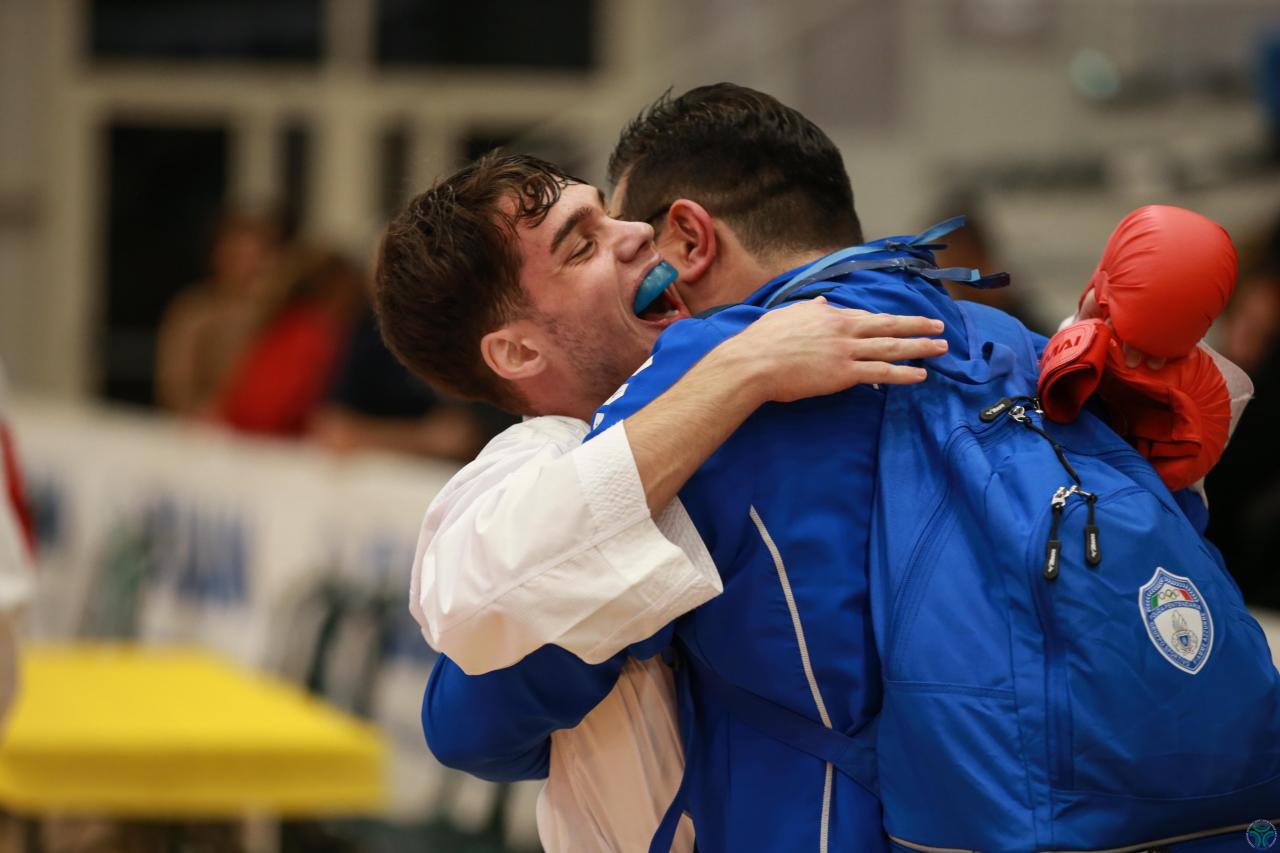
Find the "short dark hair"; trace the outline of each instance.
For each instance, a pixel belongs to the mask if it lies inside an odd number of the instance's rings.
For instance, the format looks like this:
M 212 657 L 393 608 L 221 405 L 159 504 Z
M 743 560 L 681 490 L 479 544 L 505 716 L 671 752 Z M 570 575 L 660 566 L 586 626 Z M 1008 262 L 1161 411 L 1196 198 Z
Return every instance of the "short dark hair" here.
M 399 360 L 424 380 L 460 398 L 484 400 L 512 412 L 527 413 L 529 405 L 511 385 L 492 372 L 480 356 L 480 342 L 486 334 L 526 314 L 531 308 L 520 286 L 521 259 L 516 244 L 516 227 L 522 223 L 540 224 L 567 184 L 582 182 L 550 163 L 530 156 L 492 152 L 474 161 L 411 200 L 387 227 L 380 244 L 374 278 L 374 303 L 383 339 Z
M 749 252 L 762 253 L 780 249 L 818 249 L 857 244 L 863 240 L 850 183 L 840 152 L 828 136 L 802 114 L 764 93 L 730 83 L 700 86 L 674 99 L 669 91 L 643 111 L 623 130 L 608 163 L 608 180 L 614 187 L 625 175 L 627 187 L 620 215 L 624 218 L 652 221 L 679 197 L 693 199 L 730 224 Z

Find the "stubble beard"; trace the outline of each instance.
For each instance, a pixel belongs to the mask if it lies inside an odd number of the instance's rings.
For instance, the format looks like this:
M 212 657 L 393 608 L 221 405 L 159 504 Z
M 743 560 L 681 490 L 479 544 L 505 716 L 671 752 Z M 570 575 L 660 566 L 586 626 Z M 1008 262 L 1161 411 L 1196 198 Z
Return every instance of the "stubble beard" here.
M 583 399 L 594 409 L 603 405 L 640 365 L 648 352 L 629 352 L 633 342 L 610 340 L 596 329 L 582 329 L 548 314 L 539 318 L 547 331 L 557 342 L 568 356 L 571 370 Z

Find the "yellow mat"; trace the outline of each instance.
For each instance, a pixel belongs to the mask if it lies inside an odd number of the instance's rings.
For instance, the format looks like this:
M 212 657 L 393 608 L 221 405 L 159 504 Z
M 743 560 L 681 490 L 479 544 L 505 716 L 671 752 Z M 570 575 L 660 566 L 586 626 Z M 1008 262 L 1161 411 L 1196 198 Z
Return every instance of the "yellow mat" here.
M 20 693 L 0 745 L 0 804 L 19 813 L 87 813 L 151 818 L 232 817 L 258 812 L 287 816 L 376 813 L 385 799 L 385 746 L 377 729 L 330 707 L 282 681 L 255 673 L 202 650 L 111 645 L 37 646 L 24 650 Z

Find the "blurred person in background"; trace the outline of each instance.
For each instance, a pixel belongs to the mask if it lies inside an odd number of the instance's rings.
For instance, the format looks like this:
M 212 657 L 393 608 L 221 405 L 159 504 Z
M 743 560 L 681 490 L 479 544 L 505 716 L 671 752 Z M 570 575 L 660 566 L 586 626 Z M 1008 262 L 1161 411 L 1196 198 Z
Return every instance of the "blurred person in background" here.
M 955 267 L 985 270 L 1006 270 L 1010 269 L 997 256 L 992 235 L 991 222 L 977 193 L 962 190 L 951 193 L 939 206 L 930 222 L 937 222 L 962 213 L 966 218 L 965 225 L 945 237 L 945 247 L 935 252 L 935 257 L 940 267 Z M 1011 286 L 991 289 L 980 289 L 951 282 L 946 283 L 946 290 L 953 299 L 974 301 L 1003 311 L 1015 317 L 1030 329 L 1043 334 L 1051 334 L 1055 328 L 1042 322 L 1025 287 L 1020 286 L 1018 275 L 1011 275 Z
M 457 402 L 440 395 L 401 364 L 384 345 L 373 311 L 366 305 L 356 322 L 327 399 L 309 421 L 308 436 L 318 444 L 336 452 L 359 450 L 383 450 L 466 462 L 475 456 L 488 440 L 515 421 L 490 406 Z
M 16 694 L 18 683 L 18 623 L 22 607 L 29 601 L 32 593 L 35 541 L 31 514 L 25 498 L 15 445 L 7 417 L 7 392 L 3 370 L 0 368 L 0 726 L 5 721 Z
M 1280 215 L 1275 222 L 1254 240 L 1242 248 L 1242 272 L 1237 294 L 1224 318 L 1221 341 L 1222 352 L 1252 375 L 1264 370 L 1265 362 L 1275 349 L 1280 328 Z
M 1264 36 L 1259 54 L 1259 94 L 1269 133 L 1269 153 L 1274 162 L 1280 163 L 1280 29 L 1276 29 Z
M 1275 437 L 1280 430 L 1280 216 L 1247 255 L 1238 291 L 1225 320 L 1221 342 L 1224 355 L 1244 368 L 1255 382 L 1255 395 L 1248 418 L 1242 419 L 1221 461 L 1208 478 L 1207 489 L 1212 498 L 1208 536 L 1222 553 L 1250 605 L 1280 611 L 1280 576 L 1272 558 L 1280 544 L 1280 457 L 1275 448 Z
M 194 417 L 207 415 L 232 366 L 252 338 L 261 314 L 261 302 L 265 280 L 279 252 L 281 230 L 272 218 L 231 211 L 218 222 L 209 251 L 209 277 L 182 290 L 168 306 L 159 326 L 156 363 L 156 401 L 161 407 L 175 414 Z
M 353 262 L 332 250 L 300 246 L 290 249 L 279 262 L 266 284 L 263 317 L 257 332 L 232 367 L 213 404 L 213 419 L 241 431 L 276 436 L 301 436 L 310 420 L 322 404 L 343 356 L 354 317 L 363 297 L 362 276 Z

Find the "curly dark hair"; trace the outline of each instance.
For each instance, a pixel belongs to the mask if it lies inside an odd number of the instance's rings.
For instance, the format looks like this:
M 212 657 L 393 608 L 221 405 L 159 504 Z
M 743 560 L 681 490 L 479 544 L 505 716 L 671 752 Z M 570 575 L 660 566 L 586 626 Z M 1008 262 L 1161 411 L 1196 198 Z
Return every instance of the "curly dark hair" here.
M 531 156 L 492 152 L 474 161 L 411 200 L 386 228 L 378 251 L 374 282 L 374 304 L 384 342 L 402 363 L 431 384 L 461 398 L 483 400 L 515 413 L 528 413 L 528 402 L 507 382 L 490 371 L 480 356 L 480 342 L 486 334 L 528 313 L 529 303 L 519 284 L 521 261 L 516 244 L 517 224 L 539 224 L 559 198 L 564 187 L 579 180 L 550 163 Z
M 829 249 L 863 242 L 861 227 L 855 209 L 852 188 L 840 152 L 828 136 L 803 115 L 768 95 L 730 82 L 698 87 L 674 99 L 669 91 L 639 114 L 622 132 L 608 163 L 608 180 L 615 187 L 625 176 L 627 183 L 621 216 L 654 223 L 672 202 L 681 197 L 693 199 L 730 224 L 749 252 L 766 254 L 772 251 Z

